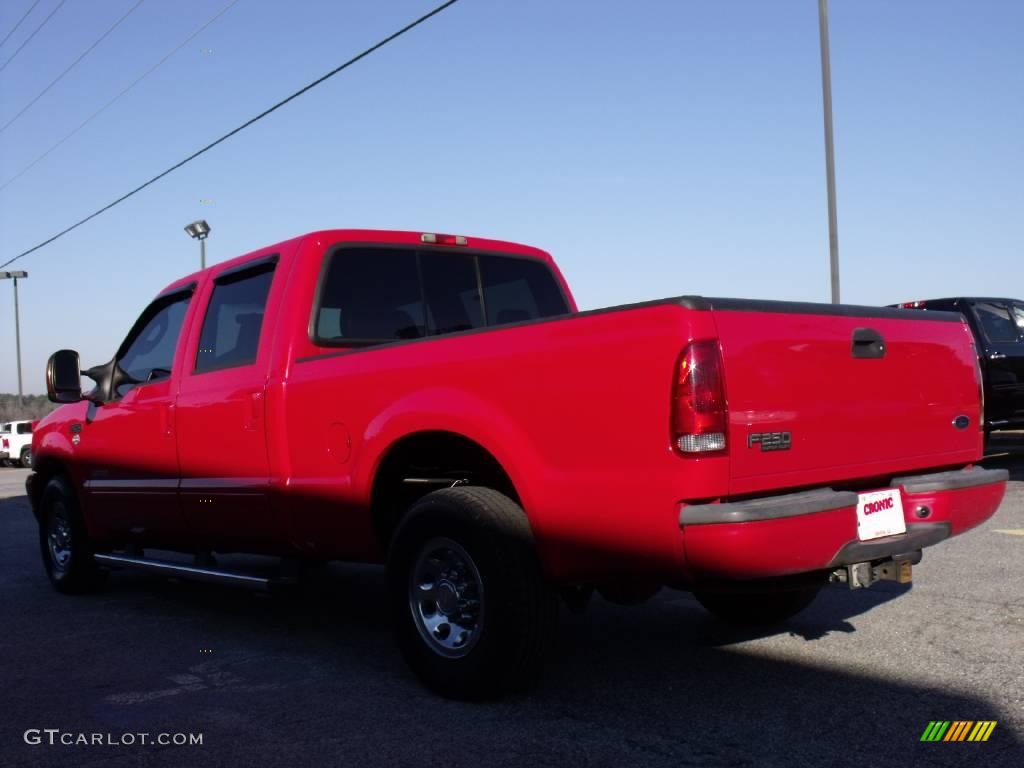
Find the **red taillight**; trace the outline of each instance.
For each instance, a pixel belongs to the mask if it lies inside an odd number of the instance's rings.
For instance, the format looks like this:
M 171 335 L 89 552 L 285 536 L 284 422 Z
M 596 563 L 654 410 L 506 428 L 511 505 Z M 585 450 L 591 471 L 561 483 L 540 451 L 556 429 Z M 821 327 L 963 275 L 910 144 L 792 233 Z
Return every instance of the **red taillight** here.
M 727 414 L 722 359 L 717 340 L 692 342 L 684 351 L 679 360 L 673 394 L 672 435 L 674 445 L 677 450 L 686 454 L 722 451 L 726 448 Z

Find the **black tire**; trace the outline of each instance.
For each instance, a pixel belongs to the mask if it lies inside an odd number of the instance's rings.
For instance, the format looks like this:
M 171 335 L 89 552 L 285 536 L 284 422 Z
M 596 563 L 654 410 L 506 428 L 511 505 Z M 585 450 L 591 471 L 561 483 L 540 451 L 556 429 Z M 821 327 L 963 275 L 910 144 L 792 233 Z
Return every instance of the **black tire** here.
M 442 696 L 460 699 L 489 698 L 530 687 L 538 678 L 548 649 L 557 629 L 559 598 L 543 576 L 527 518 L 521 508 L 508 497 L 490 488 L 458 487 L 429 493 L 412 506 L 393 537 L 388 559 L 389 599 L 397 644 L 408 665 L 426 686 Z M 434 589 L 460 601 L 455 613 L 445 613 L 445 600 L 433 600 Z M 468 640 L 459 648 L 441 648 L 443 642 L 464 642 L 450 637 L 453 632 Z M 433 620 L 441 621 L 432 634 L 427 627 L 429 605 L 433 605 Z M 462 602 L 477 604 L 463 613 Z M 433 589 L 420 592 L 429 581 Z
M 695 592 L 694 595 L 703 607 L 718 618 L 732 624 L 752 626 L 765 626 L 781 623 L 808 607 L 820 590 L 820 585 L 781 591 L 757 592 Z
M 58 476 L 49 481 L 42 494 L 39 512 L 39 534 L 41 554 L 47 575 L 56 590 L 66 594 L 86 592 L 99 586 L 105 581 L 108 572 L 99 567 L 93 557 L 94 551 L 88 536 L 76 497 L 69 483 L 65 478 Z
M 20 456 L 20 463 L 21 467 L 29 469 L 32 467 L 32 458 L 31 447 L 27 446 L 22 449 Z

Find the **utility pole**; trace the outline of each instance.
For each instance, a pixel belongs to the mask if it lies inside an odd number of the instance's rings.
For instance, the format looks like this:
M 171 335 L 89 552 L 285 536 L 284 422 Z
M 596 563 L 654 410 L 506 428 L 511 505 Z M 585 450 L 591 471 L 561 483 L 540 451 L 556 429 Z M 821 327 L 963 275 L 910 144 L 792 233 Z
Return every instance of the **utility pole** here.
M 12 279 L 14 290 L 16 345 L 17 369 L 18 392 L 19 408 L 24 408 L 23 397 L 22 368 L 21 363 L 20 340 L 20 320 L 18 290 L 18 279 L 28 278 L 28 273 L 24 271 L 15 271 L 13 272 L 0 272 L 0 279 Z
M 831 281 L 831 302 L 837 305 L 840 301 L 840 285 L 834 157 L 831 82 L 828 18 L 828 7 L 827 0 L 819 0 L 819 23 L 824 121 L 828 207 L 829 239 Z

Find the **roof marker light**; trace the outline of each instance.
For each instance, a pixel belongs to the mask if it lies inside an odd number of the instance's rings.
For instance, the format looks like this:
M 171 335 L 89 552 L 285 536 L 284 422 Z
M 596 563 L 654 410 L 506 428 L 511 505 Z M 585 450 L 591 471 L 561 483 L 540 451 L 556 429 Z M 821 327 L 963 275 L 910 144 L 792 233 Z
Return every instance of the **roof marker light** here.
M 466 236 L 458 235 L 427 233 L 421 233 L 421 242 L 427 244 L 466 246 L 468 246 L 468 240 Z

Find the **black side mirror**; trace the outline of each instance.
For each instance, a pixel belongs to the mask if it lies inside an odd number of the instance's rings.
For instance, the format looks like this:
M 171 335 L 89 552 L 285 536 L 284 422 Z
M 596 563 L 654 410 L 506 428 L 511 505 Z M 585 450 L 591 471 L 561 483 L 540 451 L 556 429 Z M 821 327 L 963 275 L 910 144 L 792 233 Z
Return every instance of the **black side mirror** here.
M 46 370 L 46 380 L 48 397 L 51 402 L 58 403 L 75 403 L 82 399 L 79 356 L 76 351 L 64 349 L 56 351 L 49 359 Z

